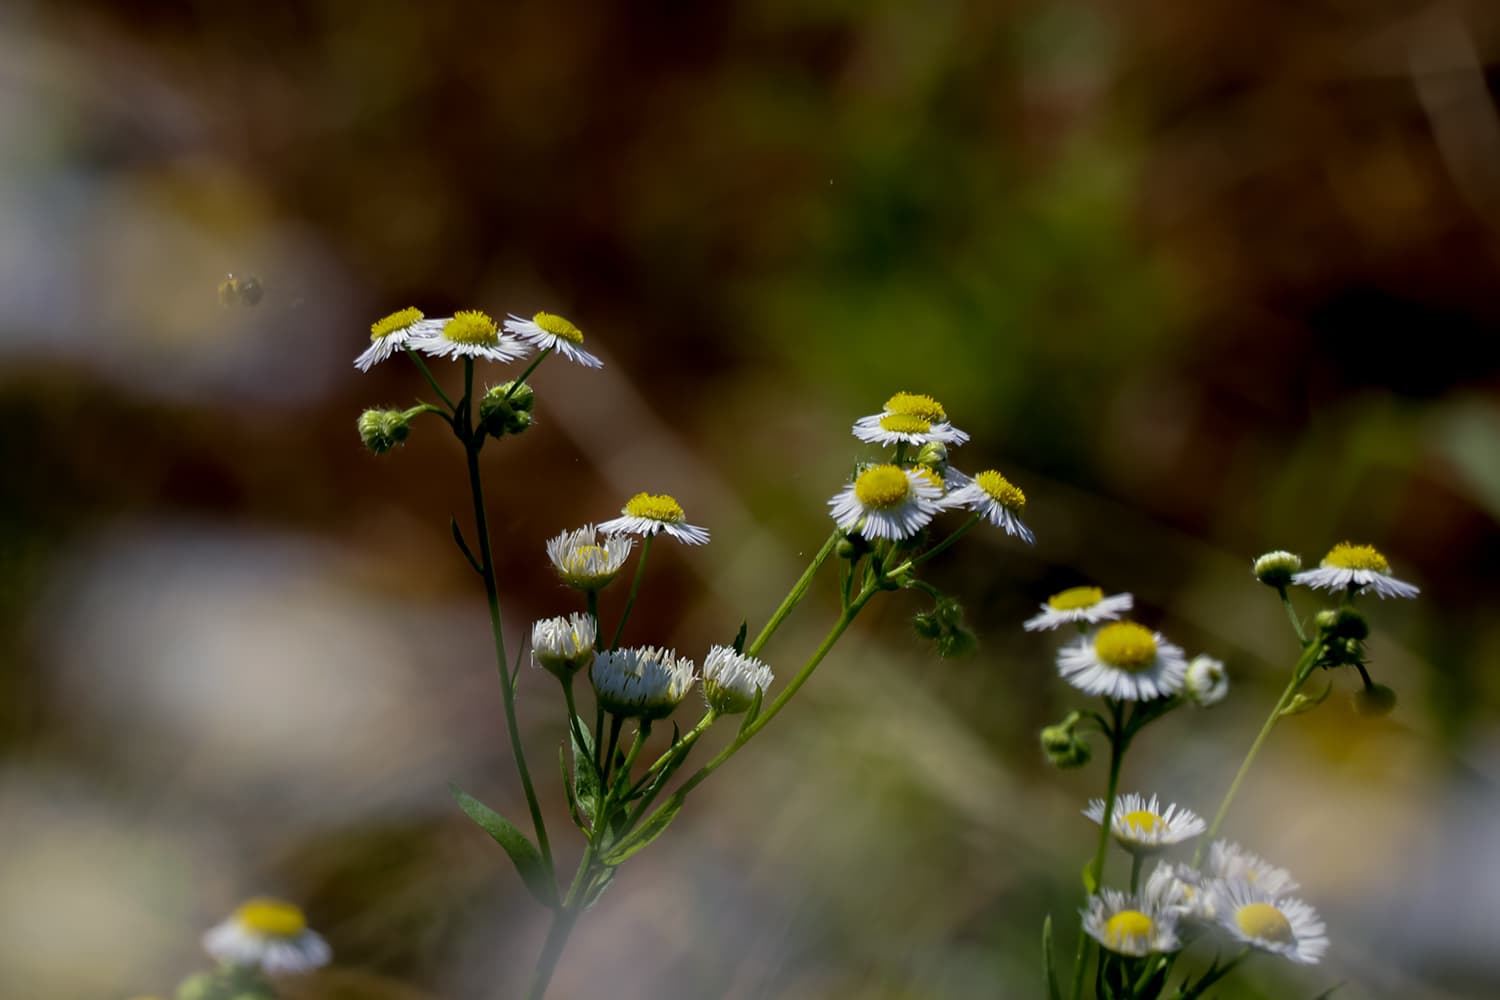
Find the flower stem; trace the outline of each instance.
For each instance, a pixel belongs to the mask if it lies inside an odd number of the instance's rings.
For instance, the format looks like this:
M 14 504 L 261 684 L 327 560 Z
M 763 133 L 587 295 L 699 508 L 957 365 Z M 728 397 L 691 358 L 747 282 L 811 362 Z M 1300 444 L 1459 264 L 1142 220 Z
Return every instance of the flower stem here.
M 532 373 L 552 351 L 550 347 L 541 351 L 538 355 L 514 382 L 504 398 L 508 401 Z
M 1139 881 L 1142 865 L 1142 856 L 1139 854 L 1134 854 L 1132 858 L 1132 863 L 1130 881 L 1130 891 L 1133 895 L 1138 891 L 1139 885 Z
M 841 532 L 834 530 L 802 575 L 794 585 L 758 635 L 744 651 L 748 656 L 756 656 L 807 593 L 816 574 L 827 559 L 833 552 L 841 536 Z
M 1087 871 L 1091 884 L 1090 895 L 1096 893 L 1100 884 L 1108 846 L 1119 779 L 1127 738 L 1123 732 L 1121 703 L 1107 698 L 1113 724 L 1104 730 L 1111 743 L 1111 759 L 1099 840 L 1095 855 Z M 1072 1000 L 1080 1000 L 1091 938 L 1080 929 L 1071 994 Z
M 610 647 L 611 650 L 618 649 L 625 627 L 634 605 L 641 585 L 649 553 L 656 533 L 652 533 L 645 536 L 637 569 L 625 606 Z
M 1286 612 L 1288 618 L 1300 642 L 1305 646 L 1307 639 L 1300 620 L 1290 600 L 1285 586 L 1280 586 L 1278 590 L 1281 602 Z
M 405 347 L 405 352 L 423 375 L 430 386 L 450 411 L 457 412 L 457 407 L 449 398 L 434 377 L 419 354 L 409 347 Z

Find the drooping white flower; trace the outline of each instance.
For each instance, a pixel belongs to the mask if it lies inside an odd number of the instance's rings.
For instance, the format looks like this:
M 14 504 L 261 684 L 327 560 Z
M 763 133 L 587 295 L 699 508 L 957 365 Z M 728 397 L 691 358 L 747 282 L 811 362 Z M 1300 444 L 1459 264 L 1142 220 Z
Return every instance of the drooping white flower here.
M 303 911 L 291 903 L 269 898 L 255 898 L 244 903 L 227 919 L 207 932 L 201 941 L 209 955 L 220 962 L 255 968 L 272 975 L 308 972 L 327 964 L 331 959 L 331 950 L 323 938 L 309 928 Z
M 1352 587 L 1372 590 L 1380 597 L 1415 598 L 1420 592 L 1419 588 L 1390 576 L 1388 560 L 1372 546 L 1343 542 L 1334 546 L 1322 560 L 1319 568 L 1296 573 L 1292 582 L 1314 588 L 1338 591 Z
M 620 517 L 601 523 L 598 529 L 608 535 L 633 534 L 649 536 L 662 531 L 683 544 L 695 545 L 707 544 L 710 536 L 706 529 L 686 523 L 686 514 L 676 499 L 668 495 L 641 492 L 632 497 L 622 509 Z
M 529 321 L 513 314 L 503 324 L 504 330 L 527 343 L 542 350 L 552 350 L 569 360 L 588 368 L 602 368 L 602 361 L 594 355 L 583 349 L 584 336 L 577 326 L 562 316 L 539 311 Z
M 1025 508 L 1026 498 L 1022 491 L 996 470 L 984 470 L 974 476 L 971 482 L 951 496 L 951 506 L 964 506 L 981 515 L 992 524 L 1002 528 L 1009 534 L 1020 538 L 1028 544 L 1034 542 L 1034 534 L 1019 518 Z
M 1042 612 L 1026 621 L 1023 626 L 1027 631 L 1050 630 L 1069 624 L 1084 623 L 1093 624 L 1118 619 L 1121 614 L 1132 609 L 1133 597 L 1129 592 L 1105 596 L 1101 588 L 1090 586 L 1080 586 L 1067 589 L 1051 596 L 1041 607 Z
M 372 366 L 385 360 L 411 342 L 430 335 L 443 324 L 443 320 L 427 320 L 421 311 L 413 307 L 408 307 L 382 318 L 371 325 L 371 344 L 353 363 L 362 371 L 368 371 Z
M 1123 621 L 1109 624 L 1061 650 L 1058 655 L 1058 671 L 1069 683 L 1087 693 L 1127 701 L 1144 701 L 1175 694 L 1182 689 L 1187 663 L 1181 648 L 1169 642 L 1161 635 L 1133 622 Z

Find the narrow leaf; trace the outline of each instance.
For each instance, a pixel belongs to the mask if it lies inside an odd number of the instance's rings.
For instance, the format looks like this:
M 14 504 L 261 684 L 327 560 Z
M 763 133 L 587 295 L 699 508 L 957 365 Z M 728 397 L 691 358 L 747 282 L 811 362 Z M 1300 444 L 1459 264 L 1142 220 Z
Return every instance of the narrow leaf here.
M 1053 946 L 1052 920 L 1050 914 L 1044 919 L 1042 944 L 1044 956 L 1045 975 L 1048 995 L 1048 1000 L 1060 1000 L 1060 991 L 1054 964 Z
M 579 805 L 574 789 L 574 781 L 567 762 L 567 750 L 560 744 L 558 748 L 560 770 L 572 820 L 579 829 L 586 834 L 590 832 L 590 827 L 580 810 Z
M 603 863 L 612 866 L 617 866 L 637 853 L 662 835 L 681 810 L 683 802 L 681 798 L 673 798 L 649 818 L 647 822 L 629 834 L 602 857 Z
M 574 721 L 570 728 L 570 741 L 572 745 L 574 792 L 580 810 L 590 824 L 594 823 L 599 796 L 599 781 L 595 769 L 593 740 L 587 724 L 581 716 L 574 716 Z
M 733 648 L 736 653 L 743 653 L 744 646 L 747 635 L 747 623 L 743 620 L 733 643 Z
M 502 816 L 456 786 L 450 784 L 450 792 L 464 813 L 494 839 L 507 853 L 527 887 L 542 905 L 555 909 L 558 905 L 556 887 L 536 846 L 516 827 Z
M 454 541 L 470 565 L 476 573 L 483 575 L 482 566 L 473 554 L 466 542 L 455 517 L 450 515 L 450 528 Z
M 1082 871 L 1082 880 L 1087 894 L 1092 895 L 1097 894 L 1099 887 L 1099 880 L 1093 868 L 1093 862 L 1091 859 L 1084 867 Z

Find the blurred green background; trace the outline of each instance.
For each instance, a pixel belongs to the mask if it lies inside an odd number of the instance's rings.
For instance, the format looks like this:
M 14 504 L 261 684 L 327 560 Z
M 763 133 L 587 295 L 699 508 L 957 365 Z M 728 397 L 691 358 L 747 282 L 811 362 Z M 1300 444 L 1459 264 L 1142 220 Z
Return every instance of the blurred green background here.
M 1348 710 L 1349 677 L 1321 710 L 1281 728 L 1230 819 L 1231 835 L 1295 871 L 1331 928 L 1331 959 L 1310 971 L 1263 959 L 1225 997 L 1309 997 L 1342 980 L 1341 997 L 1484 998 L 1500 992 L 1494 916 L 1500 912 L 1500 615 L 1500 283 L 1500 8 L 1477 2 L 1177 0 L 693 4 L 13 3 L 0 9 L 0 998 L 65 1000 L 160 992 L 203 962 L 196 936 L 245 896 L 271 892 L 301 901 L 335 947 L 339 966 L 302 984 L 303 997 L 505 998 L 518 994 L 546 927 L 503 856 L 450 804 L 451 779 L 515 817 L 525 813 L 506 746 L 481 592 L 447 539 L 447 516 L 468 506 L 460 449 L 431 425 L 381 459 L 360 450 L 353 420 L 365 406 L 403 404 L 424 388 L 407 365 L 353 370 L 370 321 L 401 306 L 561 312 L 581 324 L 607 368 L 543 367 L 535 430 L 485 455 L 512 643 L 532 618 L 576 609 L 548 572 L 541 543 L 645 490 L 672 492 L 715 537 L 703 550 L 662 545 L 628 640 L 672 644 L 691 657 L 763 621 L 829 530 L 825 504 L 861 450 L 847 427 L 899 388 L 936 394 L 974 441 L 954 455 L 961 469 L 997 465 L 1028 492 L 1034 549 L 986 531 L 937 562 L 933 579 L 963 598 L 982 645 L 973 659 L 942 662 L 910 635 L 911 596 L 879 601 L 789 712 L 699 794 L 670 834 L 632 863 L 576 933 L 553 995 L 619 998 L 1029 997 L 1040 995 L 1039 923 L 1050 910 L 1069 950 L 1094 828 L 1078 812 L 1104 785 L 1103 765 L 1060 775 L 1039 755 L 1035 732 L 1082 701 L 1052 670 L 1053 641 L 1018 628 L 1048 593 L 1085 580 L 1136 593 L 1143 620 L 1228 662 L 1235 688 L 1218 709 L 1174 715 L 1137 744 L 1123 783 L 1210 812 L 1296 654 L 1279 607 L 1247 574 L 1252 555 L 1285 546 L 1312 560 L 1344 537 L 1380 545 L 1422 599 L 1374 607 L 1373 673 L 1402 697 L 1392 718 L 1364 721 Z M 528 671 L 521 686 L 522 724 L 555 829 L 571 831 L 550 764 L 564 722 L 554 686 Z M 833 617 L 831 575 L 766 652 L 785 679 Z M 267 291 L 256 307 L 221 307 L 214 289 L 228 273 L 258 275 Z

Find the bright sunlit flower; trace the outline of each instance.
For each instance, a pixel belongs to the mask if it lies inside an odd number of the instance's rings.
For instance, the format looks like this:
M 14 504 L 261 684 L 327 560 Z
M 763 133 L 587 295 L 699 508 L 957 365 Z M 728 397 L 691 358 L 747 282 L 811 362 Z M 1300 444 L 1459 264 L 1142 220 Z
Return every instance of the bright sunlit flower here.
M 1114 953 L 1135 957 L 1143 957 L 1149 954 L 1175 951 L 1180 946 L 1176 934 L 1176 917 L 1169 910 L 1155 906 L 1144 899 L 1106 888 L 1098 895 L 1090 897 L 1088 910 L 1082 911 L 1084 931 L 1098 941 L 1101 946 Z
M 765 691 L 773 679 L 772 671 L 762 660 L 735 651 L 732 647 L 714 645 L 705 659 L 703 669 L 703 687 L 706 703 L 718 714 L 738 714 L 748 710 L 758 694 Z
M 601 704 L 605 709 L 619 716 L 658 719 L 669 715 L 690 691 L 695 678 L 693 661 L 677 657 L 675 650 L 652 647 L 636 647 L 600 652 L 595 659 L 590 675 Z
M 532 666 L 539 666 L 561 678 L 566 678 L 591 664 L 594 658 L 596 635 L 596 622 L 591 614 L 574 613 L 567 617 L 558 617 L 535 622 L 532 631 Z
M 829 501 L 832 518 L 844 532 L 857 532 L 868 539 L 904 540 L 913 536 L 929 523 L 940 508 L 938 501 L 943 495 L 943 486 L 934 484 L 935 474 L 928 470 L 906 469 L 896 465 L 884 464 L 865 469 L 844 489 Z
M 527 350 L 526 344 L 516 339 L 502 336 L 492 318 L 482 311 L 468 310 L 458 312 L 433 330 L 431 334 L 413 342 L 416 347 L 429 356 L 457 359 L 463 357 L 502 362 L 510 362 L 523 356 Z
M 1181 648 L 1169 642 L 1161 635 L 1133 622 L 1112 622 L 1058 653 L 1058 669 L 1064 679 L 1086 693 L 1128 701 L 1143 701 L 1174 694 L 1182 689 L 1186 672 L 1186 662 Z
M 1226 697 L 1229 687 L 1227 671 L 1223 662 L 1207 655 L 1200 655 L 1193 658 L 1187 666 L 1184 685 L 1188 697 L 1200 707 L 1209 707 L 1221 701 Z
M 1203 833 L 1206 828 L 1205 822 L 1190 810 L 1171 804 L 1163 807 L 1155 794 L 1148 800 L 1137 794 L 1131 793 L 1116 797 L 1111 816 L 1111 832 L 1121 847 L 1134 854 L 1154 853 Z M 1102 799 L 1095 799 L 1084 809 L 1084 815 L 1097 824 L 1103 822 L 1105 804 Z
M 353 363 L 362 371 L 368 371 L 372 366 L 385 360 L 414 340 L 429 336 L 442 325 L 442 320 L 425 320 L 422 311 L 409 307 L 386 316 L 371 325 L 371 344 Z
M 954 445 L 961 444 L 968 439 L 968 435 L 947 423 L 935 423 L 921 416 L 913 414 L 884 412 L 859 418 L 853 426 L 853 435 L 865 442 L 884 445 L 892 445 L 900 443 L 922 446 L 931 443 Z
M 1034 534 L 1019 518 L 1025 508 L 1026 498 L 1022 491 L 996 470 L 986 470 L 977 474 L 972 481 L 951 496 L 951 505 L 962 505 L 983 516 L 993 524 L 1028 543 L 1034 542 Z
M 709 532 L 704 528 L 687 524 L 684 510 L 675 498 L 665 494 L 657 495 L 641 492 L 632 497 L 621 510 L 622 516 L 599 524 L 599 530 L 608 535 L 633 534 L 648 536 L 664 531 L 679 542 L 692 545 L 706 544 L 709 540 Z
M 602 368 L 602 361 L 582 348 L 584 337 L 578 327 L 564 317 L 544 312 L 538 312 L 529 320 L 511 314 L 503 325 L 504 329 L 530 345 L 545 350 L 552 350 L 566 358 L 585 367 Z
M 1085 623 L 1094 624 L 1119 618 L 1122 613 L 1133 609 L 1133 596 L 1128 593 L 1105 596 L 1101 588 L 1089 586 L 1080 586 L 1068 589 L 1053 595 L 1041 607 L 1043 612 L 1025 621 L 1024 628 L 1029 631 L 1056 629 L 1066 624 Z
M 268 898 L 255 898 L 241 905 L 232 916 L 206 933 L 202 943 L 209 955 L 219 962 L 257 968 L 268 974 L 306 973 L 327 964 L 331 959 L 331 950 L 323 938 L 309 928 L 302 910 L 290 903 Z
M 1389 564 L 1385 557 L 1372 546 L 1343 542 L 1334 546 L 1322 560 L 1319 568 L 1296 573 L 1292 582 L 1314 588 L 1338 591 L 1351 587 L 1372 589 L 1381 599 L 1388 597 L 1414 598 L 1420 593 L 1419 588 L 1389 575 Z
M 1325 925 L 1311 906 L 1298 899 L 1280 897 L 1243 881 L 1218 881 L 1213 885 L 1214 907 L 1219 924 L 1233 937 L 1243 943 L 1284 957 L 1298 964 L 1317 964 L 1329 946 Z
M 1300 888 L 1299 884 L 1287 870 L 1274 866 L 1235 843 L 1223 840 L 1215 840 L 1210 846 L 1206 871 L 1208 875 L 1216 879 L 1228 881 L 1241 881 L 1259 890 L 1278 896 L 1284 895 Z
M 619 536 L 598 537 L 594 525 L 586 525 L 579 529 L 564 532 L 546 542 L 547 555 L 563 582 L 573 588 L 586 592 L 599 590 L 611 582 L 620 571 L 634 544 L 633 539 Z

